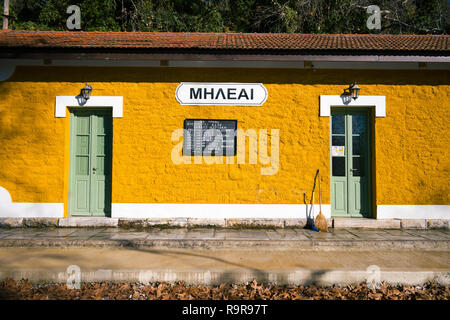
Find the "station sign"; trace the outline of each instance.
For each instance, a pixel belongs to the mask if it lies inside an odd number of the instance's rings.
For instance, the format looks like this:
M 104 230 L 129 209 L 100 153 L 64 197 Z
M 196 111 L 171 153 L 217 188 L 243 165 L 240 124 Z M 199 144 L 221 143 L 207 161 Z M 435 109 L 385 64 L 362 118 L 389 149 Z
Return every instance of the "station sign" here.
M 182 105 L 209 105 L 232 106 L 262 106 L 265 101 L 267 100 L 268 94 L 267 90 L 262 83 L 212 83 L 190 82 L 182 82 L 177 88 L 175 94 L 177 101 Z

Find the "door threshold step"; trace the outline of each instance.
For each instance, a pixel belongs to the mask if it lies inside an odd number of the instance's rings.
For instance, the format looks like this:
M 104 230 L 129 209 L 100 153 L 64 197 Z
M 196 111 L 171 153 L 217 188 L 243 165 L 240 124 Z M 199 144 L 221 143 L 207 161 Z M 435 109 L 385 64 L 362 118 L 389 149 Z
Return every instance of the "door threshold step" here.
M 119 218 L 99 217 L 69 217 L 67 218 L 59 219 L 58 227 L 117 227 L 119 222 Z
M 335 217 L 337 218 L 332 218 L 333 222 L 332 224 L 333 228 L 368 228 L 389 229 L 399 229 L 402 227 L 401 220 L 397 219 L 381 219 L 359 218 L 341 218 Z M 423 228 L 426 228 L 426 221 L 427 220 L 423 219 Z

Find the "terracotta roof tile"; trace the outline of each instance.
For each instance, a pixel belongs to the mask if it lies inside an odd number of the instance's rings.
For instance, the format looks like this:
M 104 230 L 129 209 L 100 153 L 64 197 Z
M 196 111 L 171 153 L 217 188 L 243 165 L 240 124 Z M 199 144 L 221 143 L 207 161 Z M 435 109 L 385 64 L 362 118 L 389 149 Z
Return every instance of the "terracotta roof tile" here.
M 80 32 L 58 31 L 25 31 L 5 30 L 0 32 L 0 48 L 98 48 L 130 49 L 134 48 L 153 49 L 186 49 L 209 50 L 348 50 L 363 51 L 367 50 L 396 51 L 449 51 L 449 42 L 450 36 L 444 35 L 367 35 L 329 34 L 261 34 L 207 33 L 178 33 L 112 32 Z

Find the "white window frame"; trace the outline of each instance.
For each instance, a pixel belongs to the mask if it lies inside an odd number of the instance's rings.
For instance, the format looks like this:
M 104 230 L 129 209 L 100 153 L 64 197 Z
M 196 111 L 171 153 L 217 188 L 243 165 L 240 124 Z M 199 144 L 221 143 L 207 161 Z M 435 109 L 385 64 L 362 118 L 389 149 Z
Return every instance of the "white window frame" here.
M 386 117 L 386 96 L 360 96 L 356 99 L 352 99 L 349 95 L 320 95 L 320 117 L 329 117 L 331 113 L 331 107 L 340 107 L 344 106 L 353 107 L 375 107 L 375 117 Z
M 66 118 L 66 107 L 112 107 L 112 118 L 123 118 L 123 96 L 92 96 L 83 104 L 79 96 L 56 96 L 55 101 L 55 117 L 60 118 Z

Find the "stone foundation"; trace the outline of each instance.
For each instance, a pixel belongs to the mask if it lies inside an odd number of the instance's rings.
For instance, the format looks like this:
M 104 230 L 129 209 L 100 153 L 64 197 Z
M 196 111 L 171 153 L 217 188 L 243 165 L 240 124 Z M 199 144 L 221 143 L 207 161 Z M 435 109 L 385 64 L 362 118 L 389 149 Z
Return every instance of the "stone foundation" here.
M 69 218 L 0 218 L 0 227 L 21 227 L 25 228 L 48 227 L 115 227 L 135 229 L 158 227 L 174 227 L 205 228 L 209 227 L 230 228 L 303 228 L 306 224 L 306 219 L 256 219 L 252 218 L 244 219 L 210 219 L 188 218 L 164 218 L 166 219 L 152 218 L 143 219 L 135 218 L 114 218 L 92 217 L 73 217 Z M 449 219 L 432 220 L 420 219 L 381 219 L 383 220 L 372 219 L 330 218 L 327 223 L 330 228 L 363 228 L 386 229 L 444 229 L 448 231 L 450 223 Z

